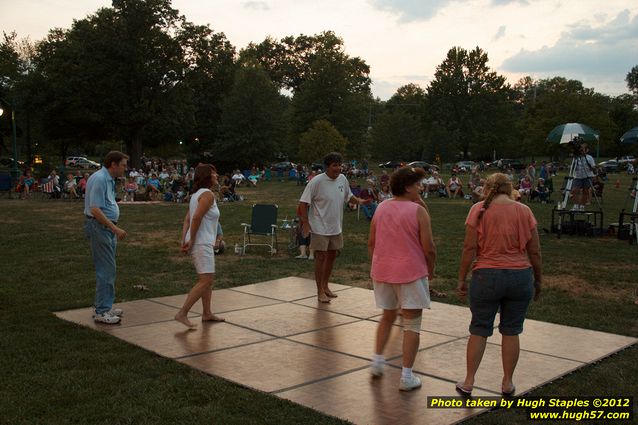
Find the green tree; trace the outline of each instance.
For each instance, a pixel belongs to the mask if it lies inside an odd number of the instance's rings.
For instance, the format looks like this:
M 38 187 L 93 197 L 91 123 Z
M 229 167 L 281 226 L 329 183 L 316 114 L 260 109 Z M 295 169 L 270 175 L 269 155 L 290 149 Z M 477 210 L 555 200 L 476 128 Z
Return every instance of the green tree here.
M 221 34 L 214 34 L 209 28 L 189 24 L 171 5 L 170 0 L 113 0 L 113 8 L 103 8 L 83 20 L 75 21 L 71 29 L 66 31 L 54 31 L 40 47 L 42 74 L 51 82 L 50 99 L 65 99 L 49 116 L 74 116 L 69 125 L 70 129 L 84 121 L 93 123 L 92 129 L 104 128 L 110 137 L 124 141 L 133 164 L 137 166 L 144 147 L 165 143 L 175 143 L 177 135 L 191 139 L 196 130 L 205 129 L 207 137 L 214 137 L 221 113 L 222 90 L 211 81 L 201 82 L 203 75 L 209 80 L 222 79 L 225 87 L 233 70 L 226 69 L 233 63 L 234 50 Z M 214 103 L 200 101 L 207 91 L 216 98 Z M 205 109 L 203 105 L 211 107 L 198 116 L 198 108 Z M 101 131 L 97 133 L 86 136 L 105 136 Z M 214 124 L 201 116 L 211 116 Z M 64 111 L 72 106 L 73 111 Z M 206 115 L 212 109 L 215 113 Z
M 347 147 L 348 142 L 330 122 L 326 120 L 318 120 L 312 124 L 311 128 L 302 134 L 299 146 L 299 158 L 305 163 L 311 163 L 319 158 L 324 157 L 327 153 L 335 151 L 340 152 L 344 152 Z
M 295 94 L 301 89 L 302 84 L 314 75 L 313 63 L 318 56 L 325 55 L 329 52 L 339 53 L 350 72 L 350 81 L 353 91 L 365 91 L 369 89 L 370 81 L 368 76 L 370 67 L 361 59 L 357 57 L 353 58 L 349 57 L 344 54 L 343 40 L 330 30 L 313 36 L 300 35 L 296 37 L 290 36 L 285 37 L 278 41 L 269 36 L 260 44 L 250 43 L 241 53 L 242 58 L 249 60 L 257 60 L 267 72 L 271 79 L 279 88 L 288 90 Z
M 408 84 L 400 87 L 397 91 L 383 106 L 383 111 L 375 120 L 372 130 L 372 154 L 381 160 L 386 159 L 416 160 L 425 158 L 426 153 L 425 144 L 425 123 L 424 119 L 426 92 L 416 84 Z
M 510 101 L 511 91 L 503 76 L 499 75 L 488 67 L 488 55 L 478 47 L 470 51 L 457 47 L 449 50 L 445 60 L 437 67 L 434 78 L 427 90 L 427 120 L 430 142 L 434 147 L 438 144 L 447 144 L 448 151 L 461 151 L 464 158 L 468 158 L 471 151 L 474 158 L 490 157 L 493 150 L 500 150 L 514 139 L 512 128 L 513 108 Z M 438 137 L 445 137 L 444 141 L 432 139 L 434 122 Z
M 238 70 L 233 87 L 223 106 L 223 112 L 221 126 L 221 138 L 218 144 L 212 145 L 216 162 L 233 163 L 229 165 L 244 167 L 253 163 L 263 163 L 272 160 L 280 149 L 280 144 L 285 136 L 286 129 L 284 120 L 285 100 L 279 93 L 277 88 L 270 80 L 259 64 L 247 63 Z
M 380 160 L 393 160 L 410 161 L 422 158 L 423 150 L 423 136 L 422 119 L 413 115 L 403 109 L 388 109 L 381 113 L 376 120 L 372 130 L 372 155 Z
M 28 39 L 18 40 L 17 33 L 13 32 L 9 34 L 4 33 L 0 45 L 0 96 L 10 103 L 15 109 L 16 124 L 18 139 L 18 156 L 30 164 L 33 156 L 32 142 L 34 134 L 37 138 L 38 133 L 34 125 L 37 117 L 33 112 L 37 110 L 34 103 L 35 99 L 42 88 L 37 86 L 36 77 L 33 73 L 35 50 L 34 44 Z M 0 151 L 13 156 L 13 152 L 5 141 L 11 140 L 11 114 L 6 114 L 0 123 Z M 8 109 L 8 104 L 3 106 Z
M 364 156 L 366 152 L 366 129 L 368 125 L 370 106 L 373 102 L 370 91 L 369 66 L 360 58 L 346 55 L 342 40 L 331 31 L 312 36 L 285 37 L 278 42 L 270 38 L 259 44 L 251 44 L 241 53 L 242 57 L 259 61 L 275 84 L 282 89 L 288 90 L 293 93 L 292 106 L 290 113 L 291 129 L 287 151 L 293 157 L 297 155 L 299 138 L 317 120 L 325 119 L 332 123 L 349 141 L 347 154 L 351 156 Z
M 537 80 L 526 79 L 524 84 L 517 84 L 514 88 L 518 93 L 519 104 L 522 109 L 519 122 L 520 142 L 521 153 L 532 155 L 548 154 L 556 156 L 567 155 L 567 151 L 561 151 L 559 146 L 545 143 L 546 137 L 555 126 L 570 122 L 579 122 L 587 125 L 599 131 L 601 136 L 600 143 L 600 148 L 602 152 L 608 149 L 613 149 L 613 135 L 617 132 L 611 119 L 612 100 L 607 96 L 597 93 L 592 89 L 583 87 L 582 82 L 561 77 Z
M 638 65 L 635 65 L 630 71 L 627 75 L 626 78 L 627 85 L 630 91 L 638 98 Z

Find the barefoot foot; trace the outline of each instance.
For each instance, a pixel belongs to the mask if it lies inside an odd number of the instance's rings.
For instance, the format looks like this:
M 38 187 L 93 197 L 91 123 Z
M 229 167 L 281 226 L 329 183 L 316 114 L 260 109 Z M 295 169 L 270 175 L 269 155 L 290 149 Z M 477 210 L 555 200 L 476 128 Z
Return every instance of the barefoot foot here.
M 225 318 L 219 316 L 211 315 L 205 315 L 207 316 L 202 316 L 202 322 L 225 322 Z
M 331 298 L 337 298 L 338 296 L 330 290 L 328 289 L 325 290 L 325 295 Z
M 330 299 L 326 294 L 322 294 L 318 295 L 318 301 L 322 303 L 330 303 L 331 300 Z
M 175 315 L 174 319 L 179 322 L 190 328 L 196 328 L 196 325 L 188 320 L 187 316 L 177 313 L 179 314 Z

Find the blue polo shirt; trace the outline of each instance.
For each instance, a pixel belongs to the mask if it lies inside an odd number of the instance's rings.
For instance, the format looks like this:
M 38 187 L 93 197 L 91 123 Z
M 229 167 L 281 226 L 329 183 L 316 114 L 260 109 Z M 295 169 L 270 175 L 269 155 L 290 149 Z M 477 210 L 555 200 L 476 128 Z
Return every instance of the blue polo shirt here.
M 91 209 L 95 207 L 100 208 L 106 217 L 113 222 L 117 222 L 119 218 L 119 207 L 117 204 L 115 194 L 115 187 L 116 183 L 109 173 L 105 166 L 91 175 L 87 182 L 85 194 L 85 203 L 84 214 L 88 216 L 92 216 Z

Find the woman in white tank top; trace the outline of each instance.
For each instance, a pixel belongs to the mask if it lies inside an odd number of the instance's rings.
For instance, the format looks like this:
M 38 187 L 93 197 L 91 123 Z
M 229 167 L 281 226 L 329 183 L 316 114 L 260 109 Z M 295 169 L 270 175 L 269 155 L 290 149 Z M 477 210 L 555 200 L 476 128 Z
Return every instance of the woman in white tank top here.
M 211 308 L 211 292 L 214 280 L 215 267 L 214 258 L 214 247 L 216 236 L 216 231 L 220 213 L 211 188 L 217 185 L 217 175 L 215 167 L 209 164 L 204 164 L 196 167 L 195 171 L 193 189 L 188 211 L 184 219 L 181 246 L 181 252 L 190 253 L 198 275 L 197 282 L 188 295 L 181 309 L 175 316 L 175 320 L 191 328 L 197 326 L 188 319 L 187 315 L 194 304 L 201 298 L 203 307 L 202 321 L 224 321 L 223 318 L 213 315 Z

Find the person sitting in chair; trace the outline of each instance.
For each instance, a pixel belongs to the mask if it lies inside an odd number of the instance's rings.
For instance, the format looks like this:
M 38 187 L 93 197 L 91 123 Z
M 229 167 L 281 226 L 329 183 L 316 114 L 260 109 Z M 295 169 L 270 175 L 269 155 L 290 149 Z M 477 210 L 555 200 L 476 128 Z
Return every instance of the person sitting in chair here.
M 459 179 L 455 173 L 453 173 L 446 186 L 446 190 L 449 198 L 454 199 L 458 195 L 459 197 L 463 197 L 462 184 L 461 180 Z
M 18 192 L 22 192 L 22 199 L 29 198 L 32 188 L 35 182 L 31 174 L 30 169 L 26 169 L 23 174 L 20 178 L 17 189 Z
M 156 174 L 153 173 L 147 181 L 146 189 L 147 191 L 147 199 L 157 199 L 161 191 L 161 187 L 160 182 Z
M 129 176 L 127 180 L 128 180 L 123 189 L 124 191 L 124 200 L 125 202 L 129 200 L 129 198 L 131 202 L 135 201 L 135 194 L 138 190 L 138 186 L 136 182 L 135 183 L 135 178 Z
M 532 199 L 537 198 L 538 198 L 540 202 L 544 204 L 547 203 L 549 195 L 550 194 L 549 189 L 545 184 L 545 179 L 543 178 L 539 178 L 538 181 L 537 185 L 534 190 L 532 194 Z
M 72 173 L 67 174 L 67 179 L 64 184 L 64 192 L 69 198 L 70 199 L 76 199 L 78 198 L 77 189 L 76 191 L 77 184 L 75 179 Z

